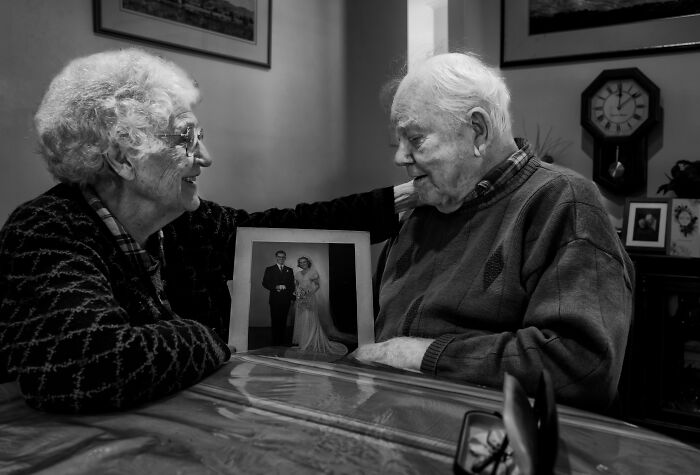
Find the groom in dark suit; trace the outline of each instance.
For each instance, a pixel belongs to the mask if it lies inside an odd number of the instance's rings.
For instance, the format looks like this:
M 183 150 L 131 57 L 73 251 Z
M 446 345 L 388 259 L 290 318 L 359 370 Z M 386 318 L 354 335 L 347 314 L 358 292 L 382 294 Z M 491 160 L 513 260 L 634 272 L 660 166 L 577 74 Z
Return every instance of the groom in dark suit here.
M 269 300 L 271 315 L 271 322 L 272 344 L 278 346 L 285 344 L 285 333 L 287 316 L 291 302 L 294 298 L 294 277 L 292 269 L 284 265 L 286 258 L 286 253 L 280 250 L 275 253 L 277 264 L 266 268 L 265 271 L 262 284 L 269 292 Z

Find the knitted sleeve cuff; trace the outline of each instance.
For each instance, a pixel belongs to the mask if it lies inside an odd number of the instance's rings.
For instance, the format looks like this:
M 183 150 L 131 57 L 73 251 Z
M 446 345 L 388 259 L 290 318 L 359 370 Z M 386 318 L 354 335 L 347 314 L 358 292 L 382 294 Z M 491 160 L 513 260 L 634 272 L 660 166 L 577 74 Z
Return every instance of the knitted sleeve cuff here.
M 426 352 L 422 360 L 420 370 L 425 373 L 433 375 L 437 373 L 437 364 L 440 356 L 444 350 L 457 336 L 453 334 L 446 334 L 440 336 L 431 343 Z

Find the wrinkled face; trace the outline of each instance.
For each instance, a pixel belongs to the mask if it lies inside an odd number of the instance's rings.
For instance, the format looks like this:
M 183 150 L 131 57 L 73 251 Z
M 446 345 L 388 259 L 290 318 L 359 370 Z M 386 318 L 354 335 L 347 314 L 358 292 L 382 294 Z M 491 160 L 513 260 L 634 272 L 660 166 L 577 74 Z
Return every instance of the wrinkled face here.
M 398 142 L 398 147 L 394 160 L 396 165 L 405 167 L 410 178 L 414 180 L 415 189 L 424 203 L 434 206 L 442 212 L 449 213 L 459 208 L 467 195 L 478 183 L 480 162 L 473 156 L 474 142 L 474 132 L 471 126 L 465 122 L 455 120 L 452 116 L 440 110 L 434 105 L 433 94 L 426 82 L 417 77 L 410 78 L 406 77 L 399 88 L 392 105 L 391 118 Z
M 134 190 L 164 215 L 178 216 L 184 212 L 196 210 L 200 203 L 196 181 L 201 171 L 201 167 L 207 167 L 211 164 L 211 160 L 204 146 L 200 141 L 194 149 L 192 156 L 187 156 L 185 144 L 179 135 L 186 131 L 188 127 L 198 128 L 199 124 L 194 114 L 190 111 L 184 111 L 173 116 L 168 127 L 162 134 L 173 135 L 161 138 L 166 145 L 160 152 L 149 155 L 135 164 L 136 180 Z

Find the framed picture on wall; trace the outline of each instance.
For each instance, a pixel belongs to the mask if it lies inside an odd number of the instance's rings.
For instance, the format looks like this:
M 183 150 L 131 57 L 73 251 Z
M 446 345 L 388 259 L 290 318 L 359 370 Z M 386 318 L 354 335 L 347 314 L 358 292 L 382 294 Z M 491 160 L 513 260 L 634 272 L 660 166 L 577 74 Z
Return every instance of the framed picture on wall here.
M 670 237 L 670 245 L 669 254 L 684 257 L 700 257 L 700 223 L 698 222 L 700 215 L 700 199 L 680 199 L 676 198 L 671 200 L 670 215 L 671 228 Z
M 252 228 L 240 227 L 237 231 L 233 280 L 231 287 L 232 300 L 228 342 L 239 352 L 272 346 L 305 349 L 311 331 L 315 331 L 316 320 L 323 331 L 323 339 L 314 341 L 310 351 L 329 354 L 329 361 L 355 349 L 357 346 L 374 342 L 374 329 L 371 262 L 369 233 L 358 231 Z
M 666 253 L 669 243 L 669 204 L 670 200 L 663 198 L 651 198 L 649 199 L 628 199 L 625 206 L 623 221 L 623 241 L 626 248 L 631 251 L 640 252 Z
M 565 61 L 659 53 L 697 48 L 700 47 L 700 2 L 694 1 L 600 1 L 586 0 L 574 2 L 553 2 L 549 0 L 501 0 L 501 66 L 514 66 Z
M 135 40 L 265 67 L 270 68 L 271 8 L 272 0 L 215 0 L 204 2 L 197 0 L 93 0 L 94 31 L 128 40 Z

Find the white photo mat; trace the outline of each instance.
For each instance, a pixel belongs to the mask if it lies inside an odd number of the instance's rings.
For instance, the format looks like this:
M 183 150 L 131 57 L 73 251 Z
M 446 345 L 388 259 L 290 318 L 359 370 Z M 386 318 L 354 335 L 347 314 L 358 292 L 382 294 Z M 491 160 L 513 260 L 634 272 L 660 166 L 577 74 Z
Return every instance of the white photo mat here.
M 228 343 L 236 348 L 237 352 L 248 351 L 248 337 L 251 315 L 251 297 L 252 285 L 260 286 L 260 282 L 252 282 L 253 268 L 253 251 L 255 243 L 286 243 L 329 244 L 334 243 L 354 245 L 355 261 L 355 279 L 357 306 L 357 333 L 358 345 L 374 343 L 374 328 L 372 282 L 372 270 L 369 233 L 360 231 L 343 231 L 333 230 L 241 227 L 237 229 L 233 279 L 231 287 L 232 299 Z M 270 255 L 268 265 L 274 263 L 274 255 Z M 286 262 L 289 267 L 296 267 L 296 262 Z

